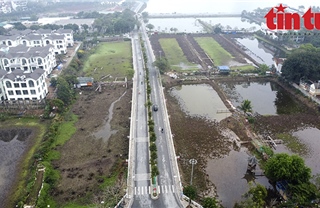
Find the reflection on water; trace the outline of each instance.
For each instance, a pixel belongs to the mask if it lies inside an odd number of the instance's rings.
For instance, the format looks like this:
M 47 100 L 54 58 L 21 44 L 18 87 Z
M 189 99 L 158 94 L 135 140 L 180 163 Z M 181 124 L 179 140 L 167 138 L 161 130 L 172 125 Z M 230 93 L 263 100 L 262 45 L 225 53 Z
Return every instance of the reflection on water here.
M 290 95 L 290 94 L 277 84 L 273 82 L 226 82 L 220 84 L 220 85 L 230 99 L 234 106 L 240 106 L 242 102 L 246 99 L 250 100 L 253 108 L 253 111 L 263 115 L 268 115 L 289 114 L 303 111 L 303 109 Z
M 256 169 L 256 177 L 249 176 L 247 173 L 246 175 L 249 154 L 248 156 L 246 148 L 241 148 L 240 151 L 236 151 L 232 150 L 229 155 L 219 159 L 209 160 L 207 164 L 207 168 L 206 171 L 209 176 L 210 181 L 214 183 L 216 187 L 219 198 L 222 201 L 222 205 L 227 208 L 232 208 L 235 202 L 242 201 L 242 195 L 249 190 L 249 186 L 248 182 L 253 181 L 263 185 L 267 188 L 272 188 L 268 181 L 266 177 L 261 176 L 262 171 L 258 166 Z
M 306 144 L 309 150 L 309 154 L 305 156 L 305 155 L 300 156 L 303 157 L 305 161 L 306 165 L 312 169 L 312 175 L 320 173 L 320 166 L 319 162 L 320 154 L 320 130 L 316 128 L 305 128 L 305 129 L 297 131 L 293 133 L 293 136 L 297 137 L 302 143 Z M 276 151 L 277 153 L 284 152 L 291 154 L 293 153 L 284 146 L 285 145 L 278 145 Z
M 257 39 L 253 38 L 237 38 L 236 40 L 242 45 L 246 47 L 249 50 L 245 51 L 245 52 L 256 61 L 261 64 L 265 64 L 269 66 L 272 66 L 273 64 L 273 56 L 272 52 L 264 47 Z
M 210 85 L 204 84 L 197 85 L 184 85 L 172 88 L 170 92 L 172 96 L 176 97 L 179 101 L 179 103 L 183 110 L 188 114 L 192 116 L 198 116 L 205 117 L 209 119 L 220 121 L 225 118 L 231 115 L 231 114 L 226 107 L 214 89 Z M 223 113 L 219 113 L 218 111 L 223 111 Z

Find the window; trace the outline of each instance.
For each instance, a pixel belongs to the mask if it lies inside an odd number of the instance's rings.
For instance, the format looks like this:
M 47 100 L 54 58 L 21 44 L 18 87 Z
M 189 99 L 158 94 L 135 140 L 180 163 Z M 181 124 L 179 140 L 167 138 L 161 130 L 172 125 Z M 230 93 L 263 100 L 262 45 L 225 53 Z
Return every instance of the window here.
M 34 87 L 34 82 L 31 80 L 30 79 L 28 83 L 29 87 Z
M 37 100 L 37 98 L 35 97 L 33 97 L 32 100 Z
M 21 91 L 19 90 L 17 90 L 15 91 L 16 95 L 21 95 Z
M 9 95 L 13 95 L 14 94 L 12 90 L 9 90 L 8 93 Z
M 5 66 L 9 64 L 9 61 L 6 59 L 4 59 L 4 64 Z
M 28 87 L 27 86 L 26 83 L 21 83 L 21 87 L 24 88 Z
M 10 81 L 6 81 L 6 87 L 8 88 L 12 88 L 12 85 Z
M 22 65 L 26 65 L 27 64 L 27 60 L 26 59 L 22 59 Z
M 36 83 L 38 87 L 39 84 L 39 81 L 37 79 Z
M 8 45 L 11 46 L 12 45 L 11 41 L 8 41 Z
M 23 95 L 28 95 L 28 90 L 23 90 Z
M 32 95 L 36 94 L 36 91 L 34 90 L 32 90 L 30 91 Z
M 19 83 L 14 83 L 14 87 L 16 88 L 20 88 L 20 87 Z
M 38 63 L 39 65 L 42 64 L 42 59 L 40 58 L 38 58 Z

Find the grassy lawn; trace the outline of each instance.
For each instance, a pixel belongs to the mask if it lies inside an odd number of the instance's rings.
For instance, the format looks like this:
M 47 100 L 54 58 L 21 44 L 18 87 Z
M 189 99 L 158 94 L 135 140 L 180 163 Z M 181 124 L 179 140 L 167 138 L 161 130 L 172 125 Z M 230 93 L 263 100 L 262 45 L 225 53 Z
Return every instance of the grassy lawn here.
M 227 65 L 229 61 L 233 58 L 232 55 L 223 48 L 222 49 L 221 45 L 212 38 L 210 37 L 196 37 L 195 39 L 203 50 L 209 55 L 212 60 L 213 58 L 214 63 L 216 66 L 223 65 Z
M 164 39 L 159 39 L 160 44 L 165 53 L 169 63 L 170 63 L 172 69 L 176 70 L 180 70 L 184 69 L 178 66 L 181 62 L 185 65 L 187 66 L 188 70 L 198 70 L 195 64 L 189 62 L 183 52 L 175 38 L 166 38 Z
M 254 66 L 250 65 L 244 65 L 242 66 L 234 66 L 230 67 L 232 71 L 233 71 L 239 70 L 240 74 L 242 72 L 246 72 L 244 73 L 252 71 L 256 69 Z
M 123 77 L 129 75 L 133 69 L 132 62 L 132 58 L 131 41 L 122 42 L 100 43 L 97 48 L 93 50 L 84 64 L 83 71 L 85 72 L 85 76 L 92 76 L 95 80 L 99 80 L 102 76 L 109 75 L 109 74 L 113 77 Z M 127 77 L 130 78 L 132 77 Z

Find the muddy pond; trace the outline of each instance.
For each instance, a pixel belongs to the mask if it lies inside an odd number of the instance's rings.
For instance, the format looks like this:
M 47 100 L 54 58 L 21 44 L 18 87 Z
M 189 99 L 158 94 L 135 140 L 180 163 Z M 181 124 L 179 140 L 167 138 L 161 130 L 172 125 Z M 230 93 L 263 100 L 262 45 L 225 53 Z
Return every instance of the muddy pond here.
M 266 177 L 264 177 L 261 170 L 257 167 L 255 179 L 246 175 L 246 170 L 250 154 L 245 147 L 241 147 L 240 150 L 231 150 L 229 154 L 219 159 L 208 160 L 206 171 L 211 182 L 215 184 L 219 198 L 225 208 L 233 207 L 234 203 L 242 200 L 242 196 L 249 188 L 248 182 L 252 180 L 265 186 L 268 188 L 272 188 Z M 303 106 L 295 101 L 285 90 L 276 83 L 264 81 L 258 82 L 227 82 L 219 84 L 230 100 L 235 107 L 240 106 L 242 101 L 246 99 L 252 101 L 253 111 L 262 115 L 273 115 L 290 114 L 299 112 L 303 112 Z M 183 85 L 174 87 L 170 90 L 170 94 L 178 100 L 181 108 L 187 115 L 204 117 L 208 119 L 219 121 L 231 115 L 230 113 L 216 113 L 221 109 L 227 109 L 216 92 L 210 85 L 204 84 L 198 84 L 196 85 Z M 316 162 L 320 155 L 320 130 L 312 128 L 307 128 L 291 133 L 298 138 L 309 147 L 309 154 L 304 156 L 307 165 L 312 168 L 312 174 L 320 173 L 320 165 Z M 285 152 L 292 153 L 284 145 L 278 147 L 276 152 Z
M 1 157 L 0 164 L 0 204 L 4 204 L 6 199 L 8 196 L 11 187 L 17 175 L 16 173 L 17 169 L 17 165 L 21 159 L 21 156 L 24 154 L 28 147 L 28 139 L 32 133 L 32 129 L 11 129 L 1 130 L 0 128 L 0 159 Z

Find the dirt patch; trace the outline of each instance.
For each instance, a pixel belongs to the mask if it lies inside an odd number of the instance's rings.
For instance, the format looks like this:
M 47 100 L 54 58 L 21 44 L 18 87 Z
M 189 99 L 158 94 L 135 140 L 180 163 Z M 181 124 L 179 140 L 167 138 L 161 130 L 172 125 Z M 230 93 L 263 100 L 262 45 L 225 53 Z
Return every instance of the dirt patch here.
M 131 99 L 132 93 L 130 84 L 129 89 L 119 86 L 104 86 L 101 93 L 92 90 L 82 91 L 72 109 L 79 119 L 76 124 L 77 130 L 70 140 L 63 146 L 59 147 L 58 150 L 61 154 L 61 159 L 54 163 L 55 167 L 61 172 L 61 178 L 54 193 L 55 199 L 60 205 L 72 201 L 77 201 L 81 199 L 81 204 L 85 204 L 94 203 L 97 197 L 108 197 L 102 192 L 100 187 L 114 176 L 112 173 L 118 173 L 115 180 L 115 186 L 119 186 L 118 195 L 123 195 L 123 188 L 125 185 L 124 177 L 126 164 L 125 163 L 128 153 L 128 141 L 127 137 L 129 134 L 130 124 L 129 120 L 131 109 Z M 101 126 L 105 123 L 110 105 L 120 97 L 126 91 L 128 92 L 114 105 L 113 116 L 111 123 L 111 129 L 116 129 L 117 133 L 111 136 L 107 143 L 102 139 L 98 139 L 93 136 L 93 132 L 98 131 Z M 92 192 L 95 194 L 96 198 L 91 197 Z M 111 198 L 116 196 L 108 196 Z

